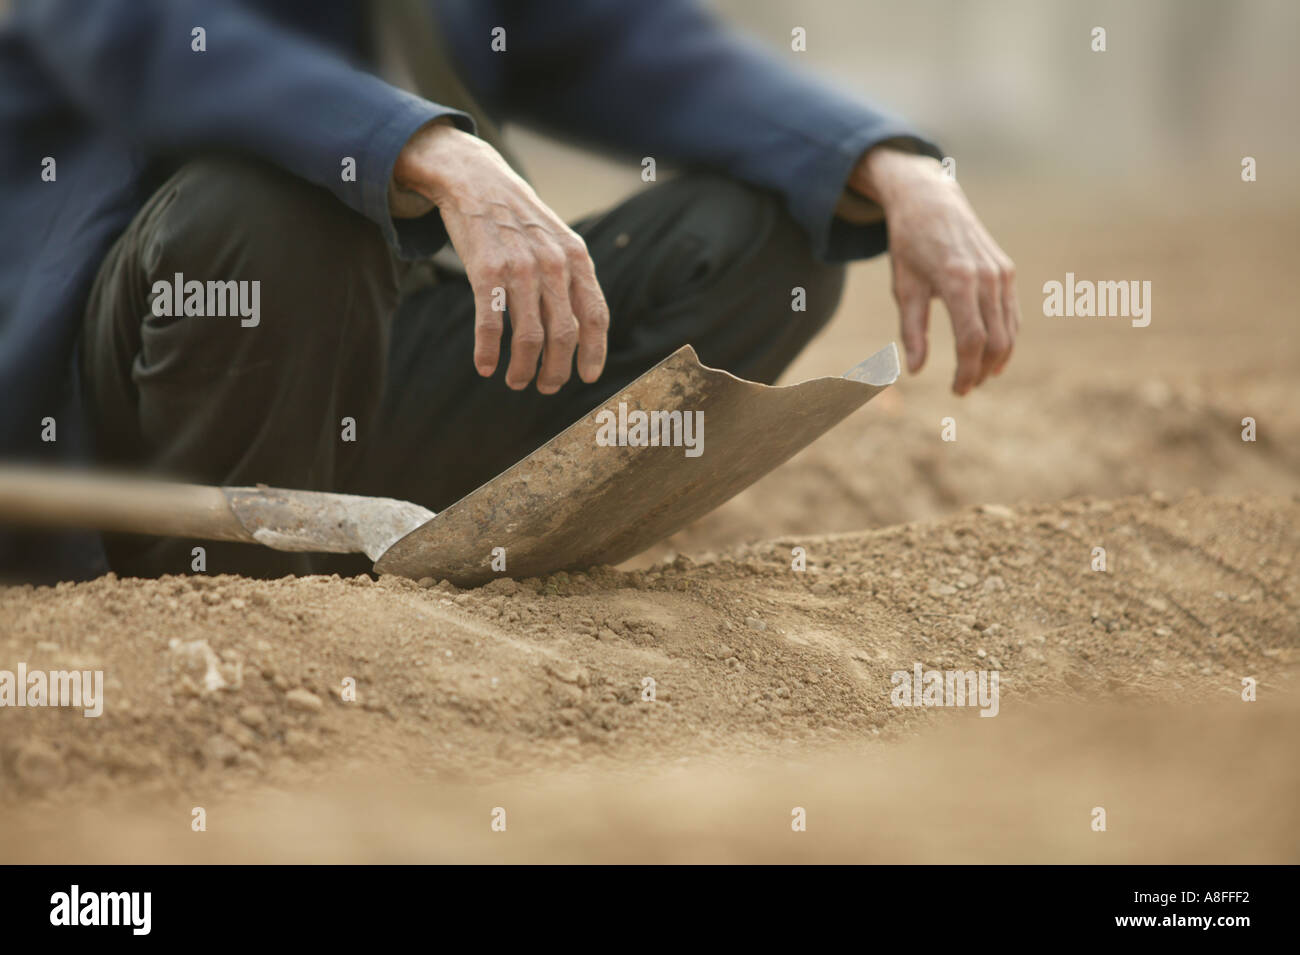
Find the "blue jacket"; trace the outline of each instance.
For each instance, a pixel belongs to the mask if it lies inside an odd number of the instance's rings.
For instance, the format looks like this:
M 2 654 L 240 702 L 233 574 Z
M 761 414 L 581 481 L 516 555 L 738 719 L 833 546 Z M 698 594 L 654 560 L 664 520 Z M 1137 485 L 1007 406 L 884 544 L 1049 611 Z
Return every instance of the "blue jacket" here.
M 400 147 L 420 125 L 451 110 L 394 88 L 373 75 L 363 2 L 358 0 L 21 0 L 0 29 L 0 397 L 0 458 L 84 459 L 89 442 L 79 404 L 74 345 L 92 280 L 107 250 L 158 184 L 188 156 L 210 150 L 234 150 L 268 161 L 325 188 L 377 225 L 400 256 L 431 255 L 447 241 L 438 215 L 394 223 L 387 208 L 387 182 Z M 787 62 L 729 32 L 691 0 L 441 0 L 434 7 L 461 79 L 495 118 L 526 122 L 606 150 L 716 168 L 781 194 L 823 258 L 842 261 L 876 254 L 886 246 L 883 226 L 853 226 L 832 216 L 854 161 L 870 146 L 887 138 L 912 137 L 925 152 L 939 154 L 906 126 L 797 72 Z M 86 577 L 105 569 L 96 537 L 61 537 L 54 553 L 21 555 L 26 568 L 41 564 L 58 577 Z M 357 158 L 357 182 L 340 181 L 341 156 Z M 508 54 L 492 52 L 489 40 L 498 25 L 506 30 Z M 206 30 L 206 53 L 191 52 L 191 29 Z M 57 442 L 40 440 L 45 418 L 56 419 Z M 55 159 L 55 181 L 42 179 L 46 156 Z M 0 571 L 8 562 L 0 536 Z

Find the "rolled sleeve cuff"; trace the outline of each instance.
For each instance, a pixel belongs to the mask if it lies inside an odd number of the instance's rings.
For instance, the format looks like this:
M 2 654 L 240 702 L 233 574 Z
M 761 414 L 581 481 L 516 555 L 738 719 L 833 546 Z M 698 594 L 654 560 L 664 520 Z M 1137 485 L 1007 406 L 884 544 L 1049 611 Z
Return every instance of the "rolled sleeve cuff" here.
M 791 205 L 792 214 L 808 230 L 816 256 L 826 262 L 840 262 L 871 257 L 885 251 L 888 243 L 885 223 L 855 224 L 836 217 L 835 211 L 852 171 L 865 152 L 875 146 L 887 142 L 894 146 L 941 160 L 944 154 L 936 145 L 904 125 L 891 123 L 869 123 L 857 129 L 836 148 L 821 150 L 809 166 L 804 181 L 812 187 Z
M 379 225 L 386 240 L 399 257 L 406 260 L 416 260 L 433 255 L 447 243 L 449 237 L 437 210 L 415 219 L 394 219 L 389 208 L 388 189 L 398 155 L 414 133 L 426 124 L 443 116 L 450 116 L 458 128 L 471 133 L 477 132 L 474 121 L 468 114 L 402 92 L 398 106 L 386 122 L 377 130 L 368 144 L 357 175 L 362 185 L 362 213 Z

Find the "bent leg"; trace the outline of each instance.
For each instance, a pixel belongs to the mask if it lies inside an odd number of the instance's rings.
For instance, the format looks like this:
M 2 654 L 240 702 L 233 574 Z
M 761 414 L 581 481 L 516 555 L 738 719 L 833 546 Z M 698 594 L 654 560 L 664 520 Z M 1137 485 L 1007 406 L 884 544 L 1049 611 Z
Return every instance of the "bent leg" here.
M 232 485 L 262 483 L 294 488 L 334 490 L 343 485 L 365 451 L 363 443 L 343 441 L 341 419 L 352 417 L 361 436 L 370 432 L 379 404 L 389 345 L 388 328 L 397 299 L 396 267 L 378 229 L 326 192 L 266 165 L 235 159 L 215 158 L 190 161 L 158 189 L 106 257 L 91 293 L 81 339 L 82 376 L 100 461 L 188 481 Z M 255 327 L 245 327 L 239 315 L 156 317 L 150 306 L 155 281 L 172 282 L 178 272 L 187 280 L 260 283 L 260 317 Z M 117 536 L 107 540 L 110 565 L 120 573 L 146 575 L 189 572 L 193 542 Z M 309 572 L 308 558 L 250 546 L 204 542 L 210 573 L 235 572 L 261 576 Z

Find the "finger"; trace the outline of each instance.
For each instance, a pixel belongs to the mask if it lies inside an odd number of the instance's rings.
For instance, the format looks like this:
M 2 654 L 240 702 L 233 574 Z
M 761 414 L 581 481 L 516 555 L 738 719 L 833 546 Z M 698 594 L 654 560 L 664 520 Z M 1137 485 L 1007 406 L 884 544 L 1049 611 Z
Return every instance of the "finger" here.
M 1006 346 L 993 356 L 991 374 L 999 375 L 1010 359 L 1021 325 L 1019 308 L 1015 282 L 1015 265 L 988 232 L 981 228 L 979 232 L 980 242 L 988 258 L 995 263 L 1000 292 L 1002 324 L 1006 337 Z
M 578 371 L 582 380 L 588 383 L 596 381 L 602 373 L 607 353 L 607 336 L 609 325 L 609 309 L 595 274 L 595 268 L 582 239 L 574 234 L 575 243 L 569 249 L 570 281 L 570 298 L 578 325 L 579 342 L 578 349 Z
M 959 395 L 965 395 L 978 380 L 987 336 L 980 314 L 976 266 L 972 263 L 960 263 L 949 267 L 941 293 L 952 322 L 958 363 L 953 385 L 954 392 Z
M 578 324 L 573 315 L 569 297 L 569 278 L 567 261 L 563 252 L 553 244 L 540 246 L 537 252 L 540 275 L 542 316 L 546 336 L 537 383 L 538 390 L 543 394 L 554 394 L 569 380 L 578 339 Z
M 499 362 L 500 346 L 504 322 L 506 266 L 503 258 L 495 258 L 484 262 L 466 263 L 467 272 L 472 276 L 472 285 L 475 307 L 475 329 L 474 366 L 482 377 L 490 377 L 495 371 Z
M 894 288 L 894 295 L 899 309 L 901 334 L 909 373 L 917 373 L 923 366 L 927 356 L 929 315 L 932 295 L 929 286 L 907 273 L 896 278 Z
M 981 384 L 1005 359 L 1010 347 L 1010 339 L 1005 326 L 1001 297 L 1002 287 L 999 267 L 993 259 L 987 257 L 978 268 L 979 307 L 986 336 L 985 346 L 981 359 L 976 385 Z
M 1002 299 L 1004 322 L 1009 340 L 1008 348 L 1000 363 L 994 368 L 994 374 L 1001 374 L 1010 359 L 1020 328 L 1020 315 L 1015 283 L 1015 267 L 1013 262 L 1003 253 L 1000 259 L 1002 286 Z
M 515 390 L 525 389 L 536 373 L 539 357 L 545 342 L 545 333 L 540 314 L 540 292 L 536 262 L 527 251 L 512 258 L 508 290 L 509 300 L 509 315 L 512 328 L 510 363 L 506 375 L 506 385 Z

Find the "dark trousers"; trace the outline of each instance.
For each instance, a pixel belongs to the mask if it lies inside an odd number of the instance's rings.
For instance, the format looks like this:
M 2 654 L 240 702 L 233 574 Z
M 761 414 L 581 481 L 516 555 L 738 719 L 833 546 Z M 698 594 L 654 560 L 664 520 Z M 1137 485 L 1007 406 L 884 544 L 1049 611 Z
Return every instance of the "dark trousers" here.
M 573 226 L 586 240 L 611 311 L 608 364 L 596 384 L 584 384 L 575 375 L 555 396 L 507 389 L 509 323 L 496 375 L 481 379 L 473 367 L 474 305 L 465 277 L 443 273 L 435 285 L 418 283 L 419 271 L 394 260 L 377 227 L 326 192 L 268 166 L 231 158 L 190 161 L 156 191 L 106 257 L 91 294 L 81 341 L 82 374 L 101 461 L 204 484 L 275 486 L 389 496 L 441 510 L 533 450 L 685 343 L 693 344 L 703 362 L 754 380 L 772 382 L 834 312 L 841 293 L 844 269 L 814 260 L 806 237 L 776 197 L 717 175 L 689 174 L 648 188 L 612 209 Z M 120 536 L 107 539 L 109 563 L 118 574 L 147 576 L 190 571 L 192 546 L 206 547 L 208 572 L 258 576 L 364 570 L 367 561 L 274 552 L 254 546 Z M 153 284 L 179 273 L 188 280 L 260 281 L 260 323 L 248 328 L 234 317 L 155 317 L 149 304 Z M 792 289 L 806 289 L 807 310 L 792 311 Z M 345 418 L 354 421 L 355 440 L 345 440 Z

